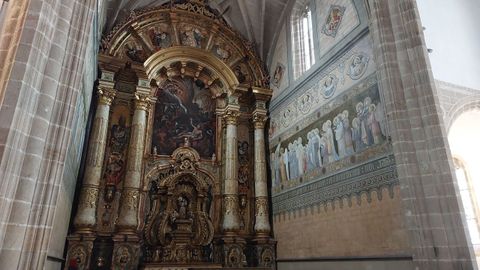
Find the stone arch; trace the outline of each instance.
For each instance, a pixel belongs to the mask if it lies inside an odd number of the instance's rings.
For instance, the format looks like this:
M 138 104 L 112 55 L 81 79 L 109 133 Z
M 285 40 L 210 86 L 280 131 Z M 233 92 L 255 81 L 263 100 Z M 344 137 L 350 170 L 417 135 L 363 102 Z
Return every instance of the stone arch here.
M 464 113 L 473 110 L 480 110 L 480 95 L 475 95 L 471 96 L 468 96 L 461 99 L 456 102 L 445 115 L 444 118 L 445 126 L 447 133 L 449 132 L 451 127 L 455 121 L 459 117 Z

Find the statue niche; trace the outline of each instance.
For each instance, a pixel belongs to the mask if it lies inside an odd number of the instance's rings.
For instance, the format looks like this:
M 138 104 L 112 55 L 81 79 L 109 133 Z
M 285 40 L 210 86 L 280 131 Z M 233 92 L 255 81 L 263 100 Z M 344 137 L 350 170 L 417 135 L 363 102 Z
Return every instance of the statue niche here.
M 150 205 L 147 218 L 147 223 L 144 230 L 146 243 L 144 263 L 191 264 L 203 262 L 212 262 L 212 241 L 214 233 L 214 228 L 209 214 L 211 202 L 211 185 L 206 180 L 209 175 L 197 170 L 195 157 L 199 155 L 195 150 L 189 147 L 181 147 L 174 152 L 174 161 L 172 165 L 158 173 L 158 177 L 150 181 L 149 196 Z

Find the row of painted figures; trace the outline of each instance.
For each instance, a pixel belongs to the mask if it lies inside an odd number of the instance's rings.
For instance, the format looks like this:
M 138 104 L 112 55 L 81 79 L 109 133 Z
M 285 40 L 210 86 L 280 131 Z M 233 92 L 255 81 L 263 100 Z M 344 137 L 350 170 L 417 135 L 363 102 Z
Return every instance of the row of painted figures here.
M 363 102 L 358 102 L 355 108 L 357 115 L 352 121 L 350 126 L 349 111 L 345 110 L 334 117 L 332 121 L 328 120 L 323 123 L 321 132 L 316 126 L 307 133 L 307 142 L 304 146 L 301 135 L 295 140 L 289 143 L 287 147 L 283 148 L 280 143 L 276 147 L 275 151 L 271 153 L 271 167 L 274 186 L 278 186 L 282 183 L 295 179 L 314 169 L 339 160 L 361 151 L 373 145 L 381 143 L 387 135 L 386 132 L 383 108 L 381 103 L 373 104 L 370 97 L 366 97 Z

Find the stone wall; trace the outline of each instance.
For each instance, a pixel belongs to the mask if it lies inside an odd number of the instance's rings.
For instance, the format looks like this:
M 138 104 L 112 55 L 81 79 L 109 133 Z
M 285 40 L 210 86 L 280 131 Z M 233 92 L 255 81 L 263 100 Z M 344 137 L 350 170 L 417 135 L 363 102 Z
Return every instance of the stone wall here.
M 275 238 L 278 242 L 277 249 L 278 260 L 283 261 L 291 259 L 310 259 L 317 258 L 318 260 L 335 257 L 377 257 L 408 256 L 409 252 L 408 234 L 404 229 L 402 213 L 400 205 L 398 185 L 390 195 L 386 188 L 369 196 L 365 193 L 351 201 L 345 198 L 321 205 L 316 205 L 276 215 L 274 219 Z
M 3 18 L 1 56 L 5 56 L 7 63 L 0 72 L 0 92 L 2 97 L 0 105 L 0 178 L 4 180 L 0 185 L 0 269 L 59 269 L 61 264 L 77 172 L 79 164 L 92 89 L 96 71 L 95 58 L 97 45 L 93 31 L 95 7 L 95 1 L 32 1 L 11 1 Z

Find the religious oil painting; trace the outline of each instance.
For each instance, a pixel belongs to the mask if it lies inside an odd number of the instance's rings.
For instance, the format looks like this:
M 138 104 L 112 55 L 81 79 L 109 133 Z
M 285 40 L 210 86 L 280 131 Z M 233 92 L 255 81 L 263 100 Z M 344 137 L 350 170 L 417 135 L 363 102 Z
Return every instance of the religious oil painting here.
M 215 146 L 215 101 L 211 96 L 210 92 L 201 81 L 188 77 L 181 78 L 179 77 L 168 81 L 158 87 L 157 100 L 155 107 L 152 140 L 152 152 L 161 155 L 171 155 L 174 150 L 188 142 L 190 146 L 197 150 L 201 157 L 206 158 L 210 158 L 214 152 Z

